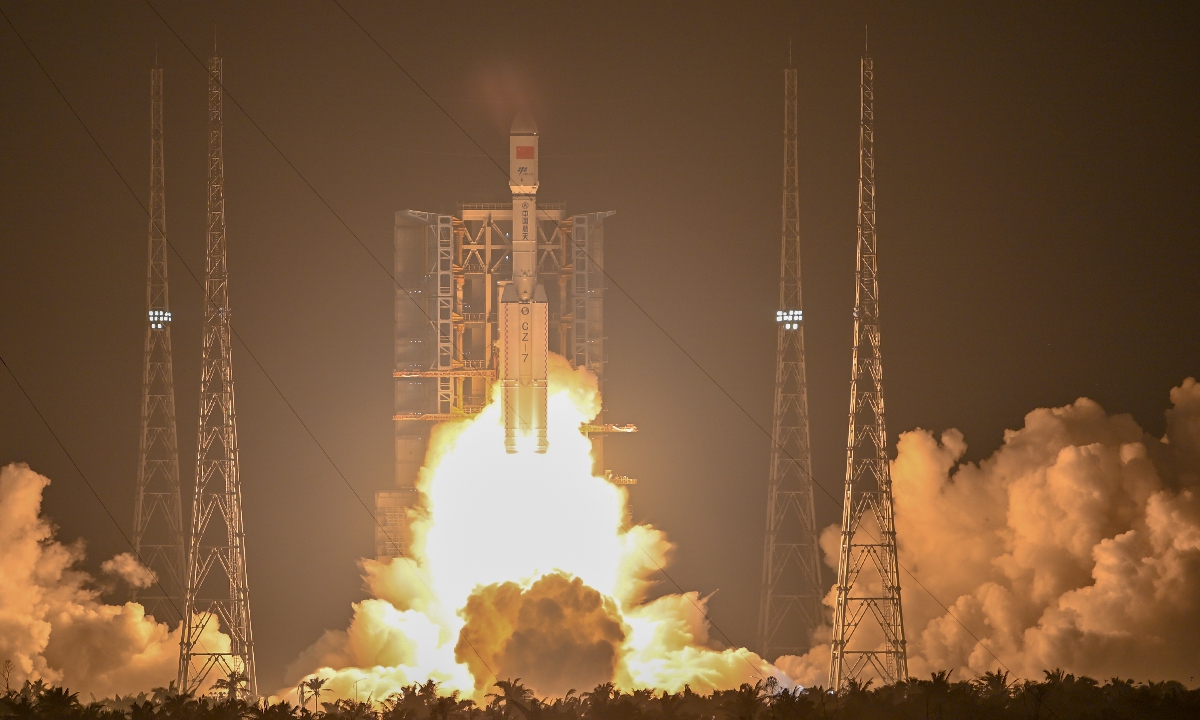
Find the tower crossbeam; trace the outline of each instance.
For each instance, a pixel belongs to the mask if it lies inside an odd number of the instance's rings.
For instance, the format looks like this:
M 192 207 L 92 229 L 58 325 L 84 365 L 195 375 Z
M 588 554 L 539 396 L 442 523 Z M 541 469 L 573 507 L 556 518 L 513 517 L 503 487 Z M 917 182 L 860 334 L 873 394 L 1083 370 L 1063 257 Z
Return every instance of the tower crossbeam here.
M 130 599 L 142 603 L 149 615 L 173 625 L 181 619 L 185 565 L 171 340 L 171 316 L 169 304 L 166 235 L 163 109 L 163 70 L 154 67 L 151 71 L 151 156 L 147 284 L 147 311 L 145 331 L 139 459 L 135 496 L 133 545 L 138 558 L 156 575 L 157 582 L 144 589 L 133 588 Z
M 811 648 L 813 631 L 823 622 L 821 568 L 815 519 L 810 445 L 801 282 L 801 256 L 799 227 L 798 136 L 798 102 L 797 69 L 788 67 L 784 72 L 784 158 L 779 309 L 777 313 L 777 354 L 764 559 L 759 619 L 759 649 L 768 660 L 784 654 L 803 654 Z
M 224 196 L 223 118 L 223 59 L 214 56 L 210 62 L 208 85 L 209 169 L 208 179 L 205 295 L 204 299 L 198 455 L 189 547 L 184 626 L 180 644 L 179 685 L 182 692 L 196 692 L 206 687 L 211 673 L 220 673 L 226 692 L 253 699 L 257 694 L 251 625 L 231 357 L 232 332 L 229 297 Z M 231 640 L 228 650 L 206 646 L 202 637 L 211 622 Z
M 863 682 L 868 671 L 887 684 L 908 678 L 891 479 L 887 455 L 881 356 L 875 204 L 875 169 L 873 119 L 873 60 L 865 55 L 861 61 L 860 171 L 853 357 L 845 487 L 829 684 L 835 691 L 847 687 L 851 681 Z

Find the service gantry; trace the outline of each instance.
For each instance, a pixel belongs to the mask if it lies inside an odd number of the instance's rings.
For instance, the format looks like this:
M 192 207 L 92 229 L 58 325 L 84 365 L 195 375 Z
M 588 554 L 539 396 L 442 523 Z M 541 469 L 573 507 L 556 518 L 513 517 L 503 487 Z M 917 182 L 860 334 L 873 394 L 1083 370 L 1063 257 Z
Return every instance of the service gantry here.
M 479 412 L 491 398 L 491 387 L 497 376 L 498 304 L 504 286 L 512 280 L 512 201 L 504 203 L 462 204 L 457 215 L 407 210 L 395 214 L 394 248 L 395 292 L 395 488 L 376 494 L 376 556 L 382 559 L 406 554 L 409 539 L 406 509 L 417 501 L 415 483 L 426 452 L 429 433 L 436 422 L 466 418 Z M 562 204 L 537 204 L 537 278 L 545 287 L 549 308 L 549 351 L 565 356 L 573 367 L 586 367 L 598 376 L 603 391 L 605 357 L 603 327 L 604 263 L 604 222 L 611 212 L 568 215 Z M 603 471 L 603 433 L 635 432 L 635 426 L 605 424 L 602 414 L 582 429 L 591 436 L 597 471 L 619 485 L 633 485 L 635 480 Z
M 223 64 L 220 56 L 210 59 L 208 86 L 209 171 L 208 175 L 205 294 L 204 300 L 197 472 L 192 508 L 184 621 L 177 683 L 180 691 L 194 693 L 204 688 L 210 675 L 216 673 L 227 686 L 227 692 L 245 698 L 257 698 L 257 691 L 250 615 L 242 501 L 231 356 L 233 340 L 229 298 L 224 193 L 223 120 Z M 207 646 L 201 641 L 206 628 L 214 624 L 231 639 L 229 649 Z
M 870 675 L 886 684 L 908 679 L 891 479 L 887 454 L 882 374 L 875 205 L 875 168 L 873 124 L 873 61 L 865 53 L 861 60 L 860 166 L 856 285 L 852 372 L 843 513 L 829 683 L 832 690 L 845 689 L 851 681 L 862 682 Z
M 781 655 L 802 655 L 812 647 L 814 631 L 823 624 L 826 616 L 822 603 L 821 562 L 815 516 L 809 426 L 802 299 L 798 159 L 798 99 L 797 70 L 792 67 L 784 69 L 784 157 L 779 310 L 776 315 L 777 348 L 764 555 L 759 620 L 759 653 L 770 661 Z
M 151 71 L 151 152 L 146 310 L 139 457 L 134 510 L 133 545 L 139 560 L 155 574 L 157 581 L 145 588 L 132 588 L 132 599 L 141 603 L 150 615 L 173 626 L 180 621 L 184 602 L 184 575 L 186 568 L 180 485 L 171 339 L 171 312 L 169 307 L 165 198 L 163 108 L 163 69 L 154 67 Z

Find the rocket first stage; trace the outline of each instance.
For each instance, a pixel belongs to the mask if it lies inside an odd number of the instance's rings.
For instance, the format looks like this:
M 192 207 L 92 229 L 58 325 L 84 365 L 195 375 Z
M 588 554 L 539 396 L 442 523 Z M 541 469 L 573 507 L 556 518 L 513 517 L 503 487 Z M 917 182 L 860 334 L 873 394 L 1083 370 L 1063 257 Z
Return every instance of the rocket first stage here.
M 538 186 L 538 138 L 536 126 L 526 112 L 517 116 L 510 133 L 510 186 L 513 198 L 513 224 L 511 244 L 512 280 L 503 287 L 499 308 L 499 381 L 501 385 L 506 452 L 517 453 L 519 437 L 536 437 L 536 453 L 545 453 L 547 449 L 547 394 L 548 306 L 544 287 L 537 282 L 537 236 L 536 193 Z

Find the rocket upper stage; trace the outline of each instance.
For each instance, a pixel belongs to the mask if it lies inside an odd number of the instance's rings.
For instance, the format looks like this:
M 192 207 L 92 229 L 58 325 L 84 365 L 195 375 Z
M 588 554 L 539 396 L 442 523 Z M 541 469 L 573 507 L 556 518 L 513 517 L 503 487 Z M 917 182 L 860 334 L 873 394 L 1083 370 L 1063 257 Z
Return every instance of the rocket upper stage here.
M 527 112 L 522 111 L 515 120 L 510 135 L 510 172 L 509 183 L 513 197 L 512 265 L 513 270 L 512 279 L 519 301 L 532 300 L 536 285 L 536 246 L 537 242 L 536 197 L 538 186 L 538 138 L 536 126 Z
M 538 231 L 536 201 L 538 185 L 538 138 L 536 126 L 527 112 L 521 112 L 515 120 L 510 135 L 510 188 L 513 194 L 511 253 L 512 281 L 503 288 L 499 310 L 499 379 L 502 389 L 502 409 L 505 425 L 506 451 L 517 453 L 519 436 L 536 436 L 536 452 L 545 453 L 548 446 L 547 430 L 548 306 L 544 289 L 537 282 L 537 249 Z
M 521 111 L 515 119 L 510 132 L 510 170 L 509 185 L 514 195 L 535 195 L 539 186 L 538 171 L 538 134 L 536 125 L 527 111 Z

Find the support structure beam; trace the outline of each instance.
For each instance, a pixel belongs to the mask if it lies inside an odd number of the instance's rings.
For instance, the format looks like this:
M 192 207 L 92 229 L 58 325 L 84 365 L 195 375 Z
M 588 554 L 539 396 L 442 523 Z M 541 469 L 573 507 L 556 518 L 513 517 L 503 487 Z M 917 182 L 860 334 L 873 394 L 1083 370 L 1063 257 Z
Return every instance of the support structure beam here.
M 197 476 L 193 500 L 185 609 L 178 678 L 180 691 L 194 693 L 207 688 L 214 672 L 230 697 L 257 698 L 253 642 L 251 628 L 241 488 L 231 359 L 232 337 L 229 295 L 224 202 L 223 113 L 223 59 L 212 57 L 208 81 L 209 159 L 205 293 L 204 301 Z M 204 645 L 205 630 L 214 624 L 231 639 L 229 650 Z
M 823 622 L 821 564 L 814 510 L 802 301 L 798 171 L 798 93 L 796 68 L 784 70 L 784 157 L 779 310 L 776 315 L 777 351 L 772 439 L 759 626 L 759 653 L 770 661 L 781 655 L 802 655 L 811 648 L 814 632 Z
M 890 684 L 908 678 L 890 469 L 887 455 L 882 373 L 875 205 L 875 169 L 873 123 L 873 59 L 864 55 L 861 61 L 860 175 L 853 357 L 843 515 L 829 685 L 834 691 L 846 688 L 851 681 L 862 682 L 872 678 Z
M 163 69 L 154 67 L 151 71 L 151 128 L 150 211 L 147 272 L 147 311 L 144 350 L 139 458 L 135 497 L 133 542 L 136 555 L 157 576 L 157 582 L 144 589 L 134 588 L 131 599 L 141 603 L 150 615 L 173 626 L 179 622 L 184 604 L 184 575 L 186 570 L 180 484 L 171 338 L 171 314 L 169 304 L 166 231 L 163 107 Z
M 562 203 L 535 202 L 537 142 L 533 123 L 515 123 L 510 142 L 510 202 L 462 203 L 455 215 L 406 209 L 395 214 L 394 255 L 395 299 L 394 378 L 395 485 L 377 492 L 377 516 L 396 518 L 377 533 L 377 558 L 396 557 L 411 540 L 407 514 L 398 508 L 418 496 L 414 490 L 435 424 L 474 418 L 498 395 L 496 383 L 521 382 L 521 373 L 506 378 L 501 371 L 501 323 L 506 287 L 533 282 L 533 303 L 545 305 L 546 350 L 565 358 L 574 368 L 586 368 L 595 374 L 602 397 L 605 379 L 604 326 L 604 227 L 612 211 L 570 215 Z M 582 428 L 592 443 L 593 472 L 604 474 L 603 445 L 608 437 L 633 432 L 633 426 L 609 424 L 603 411 Z

